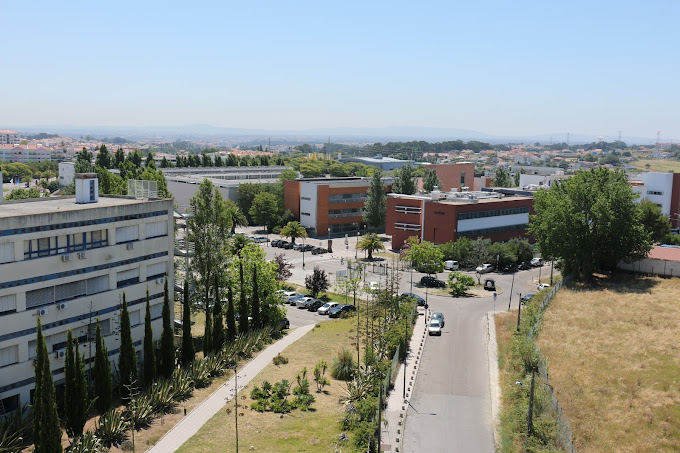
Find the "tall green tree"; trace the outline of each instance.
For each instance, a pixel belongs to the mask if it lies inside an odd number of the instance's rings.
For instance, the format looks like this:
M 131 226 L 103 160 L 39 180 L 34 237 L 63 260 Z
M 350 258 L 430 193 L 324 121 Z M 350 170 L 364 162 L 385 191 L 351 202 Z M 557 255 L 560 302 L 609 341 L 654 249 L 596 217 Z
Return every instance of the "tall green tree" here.
M 171 376 L 175 366 L 175 357 L 174 334 L 171 316 L 171 310 L 168 286 L 168 279 L 165 277 L 164 290 L 164 300 L 162 310 L 163 331 L 161 335 L 160 364 L 159 372 L 162 376 L 167 378 Z
M 65 363 L 65 378 L 64 409 L 66 430 L 69 437 L 74 439 L 82 435 L 90 406 L 87 396 L 87 385 L 85 373 L 84 361 L 79 351 L 78 340 L 73 338 L 70 328 L 67 335 L 67 345 Z
M 153 334 L 151 321 L 150 306 L 149 292 L 147 287 L 146 296 L 145 323 L 144 344 L 143 352 L 144 356 L 143 369 L 143 375 L 144 385 L 146 388 L 150 388 L 156 377 L 156 363 L 153 339 Z
M 254 327 L 257 328 L 261 327 L 260 318 L 260 296 L 258 286 L 257 263 L 253 263 L 252 295 L 252 322 Z
M 565 273 L 576 271 L 588 276 L 597 271 L 613 271 L 620 261 L 629 262 L 645 257 L 651 248 L 651 239 L 642 222 L 642 214 L 625 173 L 620 170 L 612 171 L 603 167 L 577 172 L 573 177 L 552 185 L 548 190 L 541 190 L 536 193 L 534 203 L 535 215 L 530 216 L 530 232 L 537 241 L 542 257 L 560 259 L 564 266 Z
M 212 324 L 212 311 L 209 309 L 207 309 L 205 319 L 204 331 L 203 344 L 203 348 L 204 356 L 207 355 L 213 351 L 212 344 L 212 331 L 213 333 Z
M 89 173 L 92 169 L 92 155 L 84 146 L 82 151 L 76 155 L 76 161 L 74 167 L 75 173 Z
M 212 340 L 211 344 L 214 351 L 220 351 L 224 344 L 224 329 L 221 292 L 219 285 L 220 276 L 215 274 L 215 293 L 217 296 L 213 308 L 213 325 Z
M 33 412 L 34 440 L 34 453 L 62 453 L 61 441 L 62 433 L 57 410 L 54 383 L 46 343 L 42 331 L 40 318 L 37 322 L 36 358 L 34 362 L 35 376 L 35 382 Z
M 423 180 L 423 190 L 428 193 L 432 191 L 436 187 L 442 190 L 442 185 L 441 181 L 438 176 L 435 169 L 427 168 L 424 175 Z
M 274 194 L 266 192 L 261 192 L 254 196 L 253 203 L 249 211 L 251 217 L 256 225 L 263 225 L 267 227 L 268 231 L 271 231 L 277 224 L 282 212 L 280 211 L 277 199 Z
M 307 238 L 307 233 L 304 227 L 300 223 L 296 221 L 292 221 L 285 225 L 281 230 L 280 235 L 284 237 L 289 237 L 294 244 L 296 238 Z
M 405 194 L 410 195 L 415 193 L 417 189 L 416 184 L 416 176 L 414 173 L 414 169 L 409 163 L 396 172 L 396 174 L 392 189 L 394 193 Z
M 311 291 L 313 297 L 315 298 L 318 296 L 319 292 L 328 290 L 329 286 L 328 275 L 327 277 L 326 271 L 321 269 L 317 266 L 315 266 L 312 274 L 305 277 L 305 284 L 307 289 Z
M 240 293 L 239 316 L 239 333 L 247 333 L 249 330 L 249 308 L 247 302 L 246 292 L 244 283 L 243 258 L 238 258 L 239 271 L 239 275 L 241 284 Z
M 429 241 L 422 241 L 421 243 L 415 244 L 410 248 L 406 254 L 407 257 L 419 271 L 429 274 L 435 274 L 444 270 L 443 253 Z
M 231 282 L 231 278 L 228 282 L 228 302 L 226 324 L 226 333 L 227 339 L 230 343 L 234 341 L 236 334 L 235 313 L 233 297 L 232 280 Z
M 95 165 L 106 169 L 111 168 L 111 156 L 104 144 L 102 144 L 99 149 L 99 152 L 95 161 Z
M 666 235 L 670 234 L 670 222 L 668 217 L 663 214 L 659 206 L 654 203 L 647 198 L 643 198 L 639 204 L 642 217 L 642 222 L 646 231 L 650 234 L 652 241 L 657 242 L 661 241 Z
M 503 167 L 498 167 L 495 173 L 492 184 L 496 187 L 511 187 L 513 182 L 509 172 Z
M 183 302 L 182 333 L 182 340 L 181 361 L 184 366 L 189 365 L 195 358 L 195 353 L 191 331 L 190 301 L 189 296 L 189 287 L 188 280 L 185 279 L 184 285 Z
M 226 240 L 227 233 L 231 227 L 230 219 L 227 215 L 222 197 L 219 191 L 210 180 L 206 179 L 200 185 L 197 193 L 190 201 L 195 213 L 194 217 L 189 220 L 189 229 L 192 241 L 195 245 L 194 261 L 194 268 L 198 273 L 196 281 L 200 291 L 202 291 L 206 318 L 204 341 L 209 347 L 210 337 L 209 326 L 211 291 L 213 287 L 214 276 L 223 265 L 226 255 Z
M 231 222 L 231 235 L 234 235 L 236 227 L 248 227 L 248 221 L 246 217 L 239 207 L 236 203 L 230 200 L 225 200 L 225 208 L 227 217 Z
M 110 408 L 112 399 L 112 380 L 110 363 L 107 349 L 102 337 L 99 324 L 96 325 L 96 349 L 95 358 L 94 377 L 95 385 L 94 387 L 96 399 L 95 401 L 98 412 L 102 414 Z
M 113 159 L 112 166 L 115 168 L 120 168 L 120 164 L 121 166 L 125 160 L 125 155 L 123 150 L 120 146 L 116 151 L 116 152 Z
M 120 318 L 120 333 L 121 339 L 120 343 L 118 368 L 119 372 L 119 389 L 121 397 L 125 399 L 129 396 L 129 392 L 128 387 L 134 383 L 137 379 L 137 368 L 136 353 L 132 338 L 130 321 L 125 292 L 123 293 L 122 300 L 122 304 Z
M 375 169 L 368 191 L 368 196 L 365 204 L 363 216 L 364 221 L 370 226 L 374 228 L 379 228 L 385 225 L 386 215 L 386 197 L 384 184 L 382 178 L 382 173 L 380 169 Z
M 152 165 L 155 169 L 155 165 L 154 156 L 153 152 L 150 151 L 147 153 L 145 165 L 147 167 L 151 167 Z

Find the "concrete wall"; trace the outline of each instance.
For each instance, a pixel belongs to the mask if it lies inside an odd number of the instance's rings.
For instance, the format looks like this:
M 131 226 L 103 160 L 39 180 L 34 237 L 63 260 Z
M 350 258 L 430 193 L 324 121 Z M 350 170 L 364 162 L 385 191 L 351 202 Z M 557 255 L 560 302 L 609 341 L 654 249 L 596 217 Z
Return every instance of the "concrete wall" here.
M 631 263 L 619 263 L 618 268 L 622 270 L 638 273 L 675 277 L 680 276 L 680 262 L 677 261 L 661 260 L 647 258 L 642 260 Z

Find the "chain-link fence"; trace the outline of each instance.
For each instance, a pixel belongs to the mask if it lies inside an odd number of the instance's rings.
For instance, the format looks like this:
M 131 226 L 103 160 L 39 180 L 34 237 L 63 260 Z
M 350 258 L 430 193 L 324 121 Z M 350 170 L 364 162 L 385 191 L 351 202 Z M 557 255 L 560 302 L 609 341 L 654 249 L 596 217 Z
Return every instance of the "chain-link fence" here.
M 538 382 L 539 387 L 538 390 L 543 393 L 548 404 L 555 417 L 557 424 L 557 435 L 559 443 L 566 452 L 575 453 L 576 451 L 573 443 L 571 427 L 568 417 L 555 397 L 549 382 L 549 376 L 547 363 L 538 346 L 534 341 L 534 337 L 540 330 L 544 312 L 552 299 L 563 286 L 570 278 L 570 276 L 566 276 L 554 286 L 548 294 L 542 300 L 539 307 L 539 314 L 536 321 L 529 329 L 529 338 L 538 353 L 537 373 L 540 378 Z

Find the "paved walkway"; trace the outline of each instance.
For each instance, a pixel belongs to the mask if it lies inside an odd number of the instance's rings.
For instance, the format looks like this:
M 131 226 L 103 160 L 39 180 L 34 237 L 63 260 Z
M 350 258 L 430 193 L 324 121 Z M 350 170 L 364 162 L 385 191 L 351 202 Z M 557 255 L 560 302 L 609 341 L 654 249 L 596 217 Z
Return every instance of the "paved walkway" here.
M 146 452 L 153 453 L 166 453 L 175 451 L 195 434 L 205 423 L 222 409 L 234 396 L 235 377 L 232 377 L 189 413 L 169 431 L 151 448 Z M 292 330 L 284 337 L 268 347 L 238 371 L 238 390 L 249 384 L 252 379 L 270 363 L 274 357 L 314 328 L 314 324 L 310 324 Z
M 403 451 L 402 444 L 409 402 L 419 367 L 421 357 L 427 337 L 426 327 L 429 310 L 419 308 L 419 312 L 423 315 L 417 317 L 410 343 L 405 364 L 400 365 L 393 389 L 387 397 L 386 408 L 383 414 L 384 419 L 381 425 L 381 439 L 382 451 L 396 452 Z M 404 373 L 406 373 L 406 392 L 404 392 Z

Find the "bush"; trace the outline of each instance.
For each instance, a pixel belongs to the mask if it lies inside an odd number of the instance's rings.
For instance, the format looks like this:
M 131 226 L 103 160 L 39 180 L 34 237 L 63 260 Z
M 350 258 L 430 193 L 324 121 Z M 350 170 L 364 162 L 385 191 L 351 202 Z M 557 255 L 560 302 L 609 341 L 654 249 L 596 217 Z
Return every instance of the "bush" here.
M 275 359 L 271 360 L 273 361 L 274 365 L 278 366 L 283 364 L 287 364 L 289 361 L 287 358 L 279 354 L 273 358 Z
M 354 373 L 356 366 L 355 362 L 353 360 L 353 355 L 348 349 L 344 349 L 338 352 L 338 356 L 334 362 L 331 369 L 331 375 L 334 379 L 347 381 L 351 379 Z
M 68 449 L 69 453 L 99 453 L 104 452 L 104 448 L 100 439 L 90 432 L 86 432 L 85 434 L 75 439 L 74 441 Z
M 126 439 L 126 433 L 129 428 L 129 423 L 123 416 L 123 414 L 120 410 L 112 409 L 100 416 L 96 423 L 95 435 L 100 439 L 105 446 L 110 447 L 114 445 L 118 445 Z

